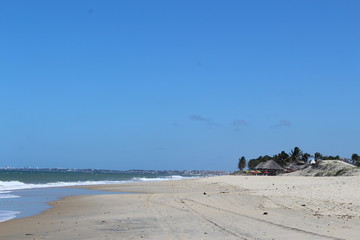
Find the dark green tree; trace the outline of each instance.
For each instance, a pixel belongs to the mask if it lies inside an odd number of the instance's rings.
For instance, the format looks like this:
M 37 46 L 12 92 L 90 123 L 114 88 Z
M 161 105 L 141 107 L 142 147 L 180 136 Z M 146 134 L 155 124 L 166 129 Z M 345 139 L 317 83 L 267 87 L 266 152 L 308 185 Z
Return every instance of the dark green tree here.
M 238 164 L 238 168 L 240 171 L 244 171 L 243 170 L 246 166 L 246 160 L 244 156 L 242 156 L 239 160 Z
M 360 166 L 360 156 L 359 155 L 354 153 L 353 155 L 352 153 L 351 159 L 353 163 L 357 166 Z
M 299 147 L 295 147 L 292 151 L 291 149 L 290 156 L 291 162 L 295 163 L 299 161 L 302 155 L 302 152 L 300 148 Z
M 322 160 L 323 159 L 323 155 L 318 152 L 317 151 L 314 155 L 315 161 L 317 161 L 321 159 Z
M 249 170 L 250 169 L 254 169 L 259 163 L 264 162 L 265 162 L 272 159 L 273 158 L 267 155 L 264 156 L 259 156 L 258 158 L 249 160 L 248 163 Z
M 279 157 L 281 161 L 283 164 L 284 167 L 289 160 L 289 156 L 290 157 L 285 151 L 282 151 L 279 155 Z
M 301 161 L 305 161 L 303 162 L 307 163 L 309 158 L 310 157 L 312 156 L 308 153 L 303 153 L 301 157 Z
M 286 166 L 289 160 L 289 155 L 284 151 L 282 151 L 282 152 L 273 156 L 273 160 L 279 164 L 279 165 L 283 167 Z
M 340 156 L 338 155 L 334 156 L 330 155 L 326 156 L 326 155 L 321 157 L 323 158 L 321 159 L 326 160 L 340 160 Z

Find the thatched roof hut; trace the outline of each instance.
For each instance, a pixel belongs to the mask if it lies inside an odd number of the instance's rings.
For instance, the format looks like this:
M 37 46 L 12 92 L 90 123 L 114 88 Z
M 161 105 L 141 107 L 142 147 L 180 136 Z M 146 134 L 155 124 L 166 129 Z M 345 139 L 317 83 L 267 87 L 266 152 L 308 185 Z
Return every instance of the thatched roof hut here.
M 262 162 L 258 164 L 255 168 L 256 170 L 265 169 L 263 167 L 265 164 L 265 162 Z
M 284 169 L 277 163 L 273 160 L 267 160 L 269 161 L 259 163 L 255 168 L 257 170 L 262 170 L 267 171 L 272 174 L 276 174 L 283 171 Z

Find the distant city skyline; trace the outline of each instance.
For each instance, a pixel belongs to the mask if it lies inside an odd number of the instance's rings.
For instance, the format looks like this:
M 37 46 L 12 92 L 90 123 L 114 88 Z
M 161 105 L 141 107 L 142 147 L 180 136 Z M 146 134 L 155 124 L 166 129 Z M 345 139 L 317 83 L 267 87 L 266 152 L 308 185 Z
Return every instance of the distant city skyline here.
M 350 158 L 353 153 L 360 153 L 358 141 L 360 116 L 359 108 L 360 70 L 360 2 L 356 1 L 203 1 L 84 1 L 33 1 L 15 0 L 0 3 L 0 167 L 70 168 L 182 170 L 236 170 L 238 160 L 242 155 L 248 159 L 267 154 L 272 155 L 283 151 L 289 152 L 296 146 L 311 154 L 316 152 Z

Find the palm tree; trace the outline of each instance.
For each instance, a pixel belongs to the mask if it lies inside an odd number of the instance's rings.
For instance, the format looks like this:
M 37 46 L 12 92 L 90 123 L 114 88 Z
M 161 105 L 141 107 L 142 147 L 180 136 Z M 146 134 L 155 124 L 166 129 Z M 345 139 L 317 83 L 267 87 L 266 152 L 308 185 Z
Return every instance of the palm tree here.
M 289 155 L 284 151 L 283 151 L 279 154 L 279 159 L 280 157 L 281 161 L 285 163 L 286 162 L 289 160 Z
M 282 152 L 273 156 L 273 160 L 279 164 L 280 166 L 284 167 L 287 163 L 289 159 L 289 155 L 286 152 L 282 151 Z
M 309 157 L 310 157 L 312 156 L 308 153 L 303 153 L 301 157 L 301 160 L 305 162 L 306 164 L 308 161 Z
M 295 162 L 299 161 L 300 157 L 302 156 L 302 152 L 299 147 L 295 147 L 292 151 L 291 149 L 290 156 L 291 162 Z

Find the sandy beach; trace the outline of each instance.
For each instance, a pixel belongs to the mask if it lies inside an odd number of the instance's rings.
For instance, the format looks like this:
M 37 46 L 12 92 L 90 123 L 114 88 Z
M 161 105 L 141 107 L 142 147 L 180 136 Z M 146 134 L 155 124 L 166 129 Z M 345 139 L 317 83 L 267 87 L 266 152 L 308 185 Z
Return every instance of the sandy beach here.
M 127 184 L 90 186 L 91 188 L 118 192 L 132 192 L 132 194 L 95 195 L 70 197 L 52 203 L 53 207 L 39 215 L 0 223 L 0 239 L 13 240 L 30 239 L 34 240 L 45 239 L 59 240 L 68 239 L 213 239 L 359 239 L 360 231 L 360 177 L 311 177 L 289 176 L 272 177 L 266 176 L 223 176 L 217 177 L 171 181 L 132 183 Z

